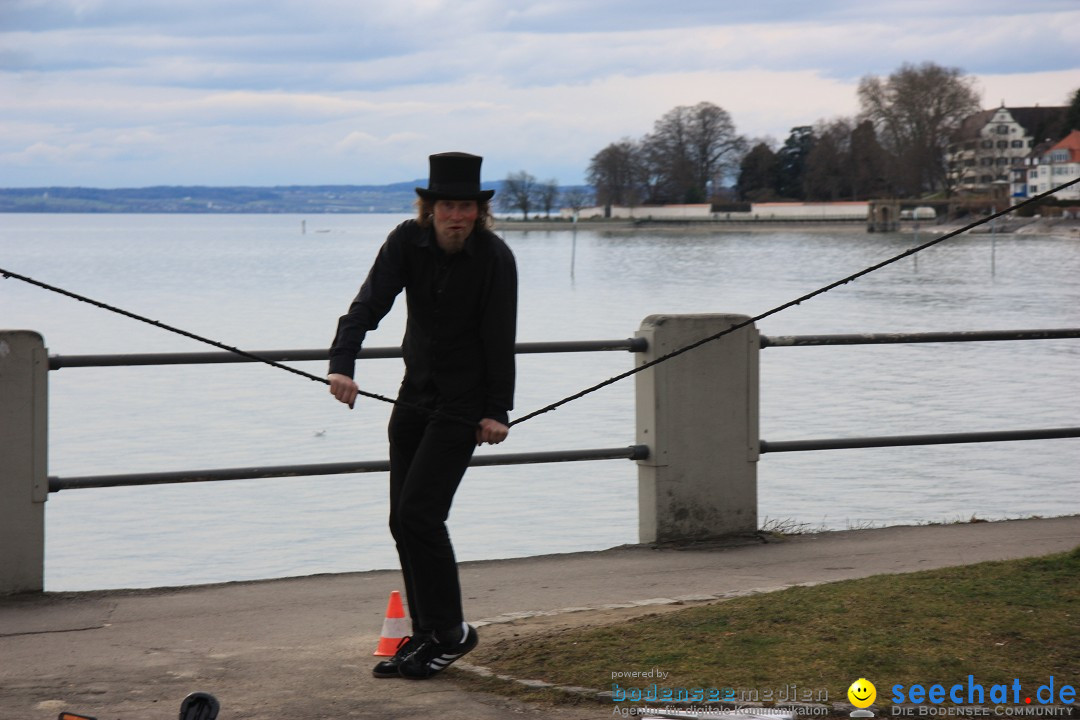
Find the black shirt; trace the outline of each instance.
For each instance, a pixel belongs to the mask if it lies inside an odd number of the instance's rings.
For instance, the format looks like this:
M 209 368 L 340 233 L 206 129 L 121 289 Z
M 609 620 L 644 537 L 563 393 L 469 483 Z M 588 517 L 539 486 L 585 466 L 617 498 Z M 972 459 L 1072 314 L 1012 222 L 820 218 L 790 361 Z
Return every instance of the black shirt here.
M 407 220 L 390 233 L 346 315 L 341 316 L 330 352 L 330 372 L 353 376 L 355 358 L 368 331 L 376 329 L 402 289 L 406 291 L 408 318 L 402 346 L 406 369 L 405 382 L 417 390 L 435 389 L 445 406 L 475 406 L 478 397 L 482 400 L 483 416 L 507 424 L 514 394 L 517 287 L 516 263 L 509 248 L 502 239 L 489 231 L 475 230 L 468 238 L 462 251 L 447 255 L 438 247 L 432 228 L 422 228 L 416 220 Z

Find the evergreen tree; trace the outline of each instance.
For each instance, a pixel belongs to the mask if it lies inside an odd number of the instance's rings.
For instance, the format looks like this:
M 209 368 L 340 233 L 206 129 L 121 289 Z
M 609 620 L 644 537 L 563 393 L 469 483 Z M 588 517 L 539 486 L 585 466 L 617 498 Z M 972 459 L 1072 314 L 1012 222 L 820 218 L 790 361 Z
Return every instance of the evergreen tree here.
M 877 198 L 893 194 L 888 179 L 888 169 L 890 165 L 890 157 L 878 141 L 873 122 L 866 120 L 857 125 L 851 134 L 850 149 L 852 172 L 852 198 L 859 200 Z
M 800 200 L 804 199 L 803 178 L 807 159 L 814 145 L 815 140 L 812 126 L 799 126 L 792 129 L 784 145 L 778 152 L 778 171 L 779 175 L 777 189 L 779 194 L 782 198 L 790 200 Z
M 850 148 L 851 128 L 849 121 L 839 118 L 827 123 L 823 122 L 819 124 L 814 133 L 815 140 L 811 149 L 807 155 L 803 175 L 803 190 L 805 199 L 810 200 L 835 201 L 850 197 L 852 184 L 852 172 Z
M 778 198 L 777 191 L 779 179 L 779 165 L 777 155 L 766 143 L 762 142 L 754 146 L 744 157 L 740 164 L 740 168 L 736 186 L 736 193 L 739 200 L 765 202 Z
M 1073 130 L 1080 130 L 1080 87 L 1073 94 L 1070 102 L 1066 111 L 1065 124 L 1065 133 L 1066 135 Z

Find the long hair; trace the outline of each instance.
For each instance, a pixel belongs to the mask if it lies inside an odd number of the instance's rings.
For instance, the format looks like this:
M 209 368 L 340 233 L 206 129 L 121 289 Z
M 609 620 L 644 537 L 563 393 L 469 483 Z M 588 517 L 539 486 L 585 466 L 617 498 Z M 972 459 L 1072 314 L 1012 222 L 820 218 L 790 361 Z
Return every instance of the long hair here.
M 473 230 L 492 230 L 494 226 L 494 219 L 491 212 L 490 201 L 482 199 L 477 201 L 478 214 Z M 418 196 L 415 202 L 417 210 L 417 222 L 424 228 L 431 227 L 435 201 L 422 198 Z

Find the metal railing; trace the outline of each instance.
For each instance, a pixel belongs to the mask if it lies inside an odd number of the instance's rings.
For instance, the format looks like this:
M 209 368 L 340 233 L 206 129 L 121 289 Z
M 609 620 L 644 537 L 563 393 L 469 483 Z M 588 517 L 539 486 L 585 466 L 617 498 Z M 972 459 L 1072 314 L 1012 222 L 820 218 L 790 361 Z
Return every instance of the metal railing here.
M 1080 329 L 1043 329 L 1039 330 L 970 331 L 915 333 L 844 334 L 828 335 L 770 336 L 761 336 L 761 347 L 797 347 L 843 345 L 924 343 L 988 341 L 1002 341 L 1080 338 Z
M 49 476 L 48 492 L 53 493 L 62 490 L 151 485 L 179 483 L 384 472 L 389 470 L 389 460 L 249 467 L 64 477 Z M 71 368 L 228 363 L 259 362 L 257 358 L 279 362 L 328 360 L 329 350 L 280 350 L 250 351 L 252 357 L 226 352 L 71 355 L 53 355 L 48 358 L 48 370 Z M 646 445 L 632 445 L 627 447 L 498 454 L 475 456 L 469 466 L 511 465 L 619 459 L 642 460 L 648 457 L 649 451 Z M 542 342 L 518 343 L 515 348 L 517 354 L 530 354 L 616 351 L 643 352 L 648 345 L 642 337 L 614 340 Z M 400 346 L 362 349 L 357 359 L 395 358 L 403 356 Z
M 206 352 L 123 354 L 49 355 L 49 370 L 58 370 L 64 368 L 233 363 L 258 362 L 256 358 L 222 351 Z M 642 337 L 613 340 L 540 342 L 516 343 L 515 354 L 569 353 L 625 350 L 632 352 L 643 352 L 647 345 Z M 292 350 L 249 351 L 251 356 L 276 362 L 329 360 L 329 350 L 296 349 Z M 402 357 L 401 347 L 363 348 L 357 355 L 357 359 L 381 359 Z
M 334 474 L 353 474 L 389 471 L 389 460 L 274 466 L 203 470 L 49 478 L 49 492 L 56 492 L 66 489 L 76 489 L 232 480 L 312 476 Z M 641 460 L 648 458 L 648 447 L 643 444 L 620 448 L 567 450 L 486 455 L 473 457 L 470 463 L 471 467 L 618 459 Z
M 49 476 L 49 491 L 110 487 L 378 472 L 389 471 L 389 461 L 383 460 L 160 472 L 63 477 Z M 1080 437 L 1080 427 L 841 438 L 825 438 L 777 441 L 759 440 L 760 454 L 805 451 L 1073 438 Z M 1036 340 L 1080 338 L 1080 328 L 1018 330 L 771 336 L 760 336 L 760 348 L 787 347 Z M 252 358 L 226 352 L 103 354 L 97 355 L 54 355 L 49 357 L 49 369 L 103 367 L 258 362 Z M 649 457 L 649 447 L 640 444 L 625 447 L 486 455 L 472 458 L 471 466 L 487 466 L 617 459 L 643 460 Z M 647 344 L 643 337 L 608 340 L 518 343 L 515 350 L 519 354 L 564 353 L 610 351 L 644 352 Z M 252 351 L 250 355 L 279 362 L 328 360 L 328 350 L 293 349 Z M 402 357 L 399 346 L 361 349 L 357 359 L 380 359 Z
M 758 435 L 759 352 L 762 348 L 840 345 L 1054 339 L 1080 337 L 1080 329 L 894 334 L 759 336 L 755 327 L 743 325 L 726 340 L 680 356 L 680 363 L 654 362 L 670 348 L 681 348 L 750 319 L 743 315 L 668 316 L 647 317 L 639 331 L 640 337 L 622 340 L 518 344 L 518 353 L 587 352 L 620 350 L 641 353 L 638 393 L 637 443 L 628 447 L 477 456 L 472 465 L 501 465 L 617 459 L 638 460 L 639 535 L 641 542 L 673 541 L 751 532 L 757 529 L 757 463 L 761 453 L 833 449 L 1007 441 L 1080 437 L 1080 427 L 898 436 L 764 441 Z M 279 361 L 325 361 L 327 350 L 274 350 L 243 357 L 228 352 L 58 356 L 47 357 L 43 338 L 31 331 L 1 331 L 0 386 L 5 402 L 0 404 L 0 442 L 6 455 L 0 474 L 0 594 L 43 588 L 44 506 L 49 493 L 72 489 L 387 471 L 387 460 L 70 477 L 46 477 L 48 371 L 62 368 Z M 374 348 L 361 351 L 359 358 L 401 357 L 400 348 Z M 708 379 L 711 390 L 702 392 L 702 379 Z
M 1080 437 L 1080 427 L 953 433 L 939 433 L 892 436 L 810 439 L 786 441 L 760 441 L 760 453 L 764 453 L 949 444 L 1072 438 Z M 921 343 L 1004 341 L 1080 338 L 1080 328 L 1057 329 L 912 333 L 848 334 L 827 335 L 761 336 L 761 348 Z

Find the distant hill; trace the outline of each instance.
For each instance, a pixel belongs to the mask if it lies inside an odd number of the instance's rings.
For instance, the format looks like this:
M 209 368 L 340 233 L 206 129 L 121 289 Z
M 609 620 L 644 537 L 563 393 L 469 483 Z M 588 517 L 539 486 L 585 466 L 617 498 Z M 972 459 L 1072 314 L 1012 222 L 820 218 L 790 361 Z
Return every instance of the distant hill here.
M 125 189 L 104 189 L 73 187 L 14 188 L 0 188 L 0 212 L 97 213 L 407 213 L 412 211 L 416 196 L 413 188 L 426 186 L 426 180 L 418 180 L 382 185 L 353 186 L 349 185 L 255 187 L 166 186 Z M 502 181 L 483 185 L 487 189 L 500 190 Z

